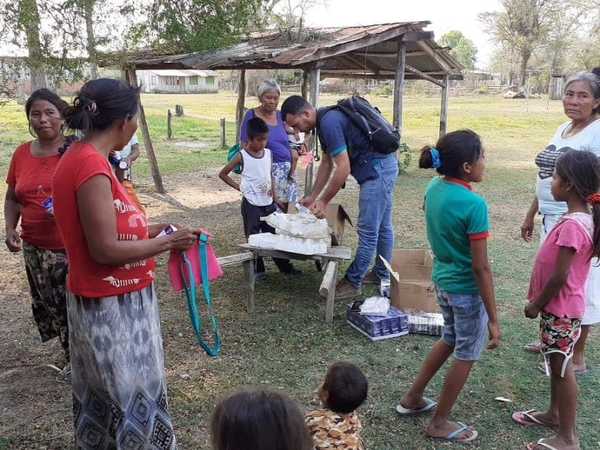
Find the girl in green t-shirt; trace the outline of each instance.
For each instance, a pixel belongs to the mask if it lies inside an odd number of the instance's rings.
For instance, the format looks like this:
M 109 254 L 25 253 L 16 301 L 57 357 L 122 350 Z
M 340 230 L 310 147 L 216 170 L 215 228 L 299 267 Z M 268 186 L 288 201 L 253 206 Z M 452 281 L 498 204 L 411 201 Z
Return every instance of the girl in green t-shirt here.
M 430 437 L 462 443 L 473 441 L 478 435 L 475 429 L 462 423 L 449 420 L 450 412 L 468 377 L 474 362 L 479 359 L 489 334 L 488 350 L 498 347 L 500 339 L 500 330 L 497 316 L 492 274 L 487 255 L 487 240 L 489 233 L 487 206 L 484 199 L 472 191 L 470 183 L 482 181 L 485 167 L 483 149 L 479 136 L 471 130 L 461 130 L 448 133 L 438 141 L 435 147 L 427 146 L 422 149 L 419 164 L 420 168 L 434 168 L 441 176 L 434 179 L 427 188 L 424 205 L 426 219 L 428 240 L 434 255 L 433 279 L 438 301 L 444 317 L 444 327 L 441 339 L 434 344 L 412 386 L 402 398 L 396 409 L 401 416 L 412 416 L 435 410 L 434 414 L 425 431 Z M 455 359 L 446 376 L 445 382 L 438 402 L 424 397 L 424 391 L 429 382 L 452 354 Z

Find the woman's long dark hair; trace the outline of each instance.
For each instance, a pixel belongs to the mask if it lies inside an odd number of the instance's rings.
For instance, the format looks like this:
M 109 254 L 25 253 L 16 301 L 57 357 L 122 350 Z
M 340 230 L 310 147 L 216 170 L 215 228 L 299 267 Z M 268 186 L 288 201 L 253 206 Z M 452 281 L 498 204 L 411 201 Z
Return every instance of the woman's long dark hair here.
M 42 88 L 35 91 L 30 95 L 25 104 L 25 111 L 28 119 L 29 119 L 29 115 L 34 102 L 41 100 L 46 101 L 54 105 L 62 117 L 64 117 L 65 110 L 69 107 L 68 103 L 59 97 L 57 94 L 50 90 L 45 88 Z
M 73 105 L 67 108 L 64 114 L 65 120 L 69 128 L 80 131 L 85 135 L 93 131 L 102 131 L 110 128 L 116 120 L 132 118 L 138 112 L 139 94 L 139 88 L 134 88 L 117 79 L 102 78 L 89 81 L 83 86 L 73 101 Z
M 593 257 L 600 257 L 600 194 L 597 193 L 600 188 L 600 162 L 598 158 L 594 153 L 587 151 L 569 150 L 558 158 L 555 166 L 556 174 L 567 183 L 570 184 L 580 198 L 585 201 L 591 204 L 594 227 L 593 232 Z

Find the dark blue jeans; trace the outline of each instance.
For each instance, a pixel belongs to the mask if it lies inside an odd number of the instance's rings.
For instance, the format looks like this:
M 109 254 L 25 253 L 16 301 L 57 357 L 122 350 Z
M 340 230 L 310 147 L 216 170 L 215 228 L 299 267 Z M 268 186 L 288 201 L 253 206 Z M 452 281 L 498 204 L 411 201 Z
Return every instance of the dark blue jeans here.
M 377 179 L 365 181 L 360 187 L 359 202 L 359 214 L 357 228 L 359 240 L 355 258 L 346 273 L 346 278 L 356 287 L 360 286 L 374 259 L 376 257 L 374 268 L 376 275 L 381 279 L 389 279 L 389 274 L 378 256 L 380 255 L 391 262 L 394 239 L 392 223 L 392 213 L 393 197 L 398 171 L 398 163 L 395 154 L 391 154 L 383 158 L 373 160 L 374 167 L 378 174 Z

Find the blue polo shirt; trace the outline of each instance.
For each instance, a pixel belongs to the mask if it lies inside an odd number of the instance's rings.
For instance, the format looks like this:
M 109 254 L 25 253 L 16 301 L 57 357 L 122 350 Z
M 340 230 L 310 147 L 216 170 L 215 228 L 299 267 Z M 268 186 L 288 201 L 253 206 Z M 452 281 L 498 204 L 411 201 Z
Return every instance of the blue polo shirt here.
M 372 161 L 390 156 L 369 151 L 369 141 L 365 134 L 358 128 L 347 115 L 336 109 L 329 110 L 323 113 L 323 108 L 320 108 L 318 114 L 319 123 L 317 124 L 319 140 L 323 151 L 333 158 L 347 151 L 350 160 L 351 168 L 351 174 L 360 185 L 365 181 L 379 177 L 375 168 Z

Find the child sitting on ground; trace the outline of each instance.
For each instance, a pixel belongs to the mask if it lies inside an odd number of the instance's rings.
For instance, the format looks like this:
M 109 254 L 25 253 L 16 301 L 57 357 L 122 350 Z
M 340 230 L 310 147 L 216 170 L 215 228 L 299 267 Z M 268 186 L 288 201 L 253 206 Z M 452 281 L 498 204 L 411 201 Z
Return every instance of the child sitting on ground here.
M 471 130 L 461 130 L 448 133 L 438 141 L 435 147 L 427 146 L 422 149 L 419 164 L 420 168 L 434 168 L 442 176 L 432 179 L 426 191 L 424 205 L 428 240 L 435 257 L 432 276 L 438 301 L 444 318 L 442 338 L 434 344 L 410 389 L 402 398 L 396 409 L 401 416 L 412 416 L 429 412 L 438 406 L 425 431 L 431 437 L 461 443 L 473 441 L 478 435 L 475 429 L 462 423 L 449 421 L 449 415 L 468 377 L 474 362 L 478 360 L 485 346 L 487 330 L 490 336 L 489 349 L 499 346 L 500 332 L 496 309 L 492 273 L 487 256 L 487 240 L 489 229 L 487 206 L 484 198 L 471 191 L 471 183 L 482 182 L 485 167 L 483 147 L 479 136 Z M 455 359 L 447 374 L 438 403 L 424 396 L 424 389 L 452 354 Z
M 368 383 L 366 378 L 359 368 L 351 363 L 343 362 L 337 362 L 329 367 L 324 383 L 319 391 L 319 397 L 324 408 L 312 411 L 306 414 L 306 423 L 313 438 L 315 450 L 335 449 L 340 450 L 363 450 L 364 446 L 360 436 L 362 425 L 355 410 L 365 401 L 368 391 Z
M 269 130 L 267 125 L 261 118 L 255 117 L 247 121 L 247 135 L 248 139 L 243 149 L 231 159 L 225 167 L 220 171 L 219 177 L 229 185 L 243 194 L 241 209 L 246 239 L 251 235 L 263 232 L 275 233 L 274 229 L 259 218 L 265 217 L 276 211 L 276 206 L 273 199 L 272 185 L 272 160 L 271 151 L 265 147 L 268 139 Z M 300 274 L 287 259 L 273 258 L 280 272 L 287 274 Z M 265 275 L 265 267 L 262 258 L 255 258 L 255 273 L 258 279 Z M 239 184 L 228 175 L 240 164 L 242 168 L 241 181 Z
M 551 188 L 551 192 L 555 200 L 567 202 L 568 210 L 548 235 L 537 254 L 531 278 L 528 297 L 529 302 L 525 309 L 526 317 L 533 319 L 540 315 L 540 344 L 547 371 L 550 375 L 551 387 L 550 406 L 546 412 L 532 410 L 513 413 L 513 420 L 526 427 L 539 426 L 555 429 L 557 433 L 554 437 L 541 439 L 535 443 L 528 444 L 527 448 L 531 450 L 546 450 L 551 449 L 580 450 L 576 429 L 577 385 L 572 360 L 574 348 L 581 334 L 581 321 L 585 308 L 585 289 L 592 257 L 600 256 L 600 163 L 596 155 L 588 151 L 570 150 L 559 157 L 556 163 Z M 587 204 L 591 205 L 592 215 Z
M 297 405 L 286 396 L 274 392 L 262 391 L 242 391 L 234 394 L 220 402 L 213 413 L 211 423 L 211 434 L 213 450 L 312 450 L 312 443 L 301 412 Z

